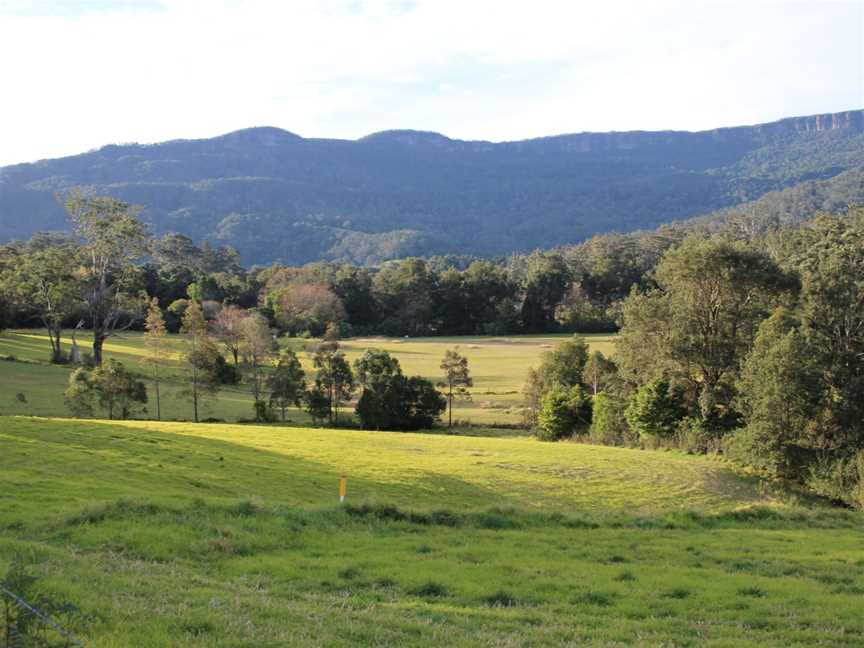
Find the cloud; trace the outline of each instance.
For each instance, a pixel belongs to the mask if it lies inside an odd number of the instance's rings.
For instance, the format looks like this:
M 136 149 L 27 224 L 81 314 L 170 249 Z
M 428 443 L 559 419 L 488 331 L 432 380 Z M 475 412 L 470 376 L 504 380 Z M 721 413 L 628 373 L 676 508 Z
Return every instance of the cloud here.
M 218 0 L 54 2 L 0 2 L 0 57 L 4 70 L 3 120 L 0 124 L 0 164 L 75 153 L 110 142 L 135 141 L 149 142 L 180 137 L 203 137 L 254 125 L 275 125 L 308 136 L 358 137 L 387 127 L 437 130 L 456 137 L 501 140 L 585 130 L 694 129 L 770 120 L 784 116 L 845 109 L 863 106 L 861 7 L 859 3 L 691 2 L 611 3 L 420 0 L 413 2 Z

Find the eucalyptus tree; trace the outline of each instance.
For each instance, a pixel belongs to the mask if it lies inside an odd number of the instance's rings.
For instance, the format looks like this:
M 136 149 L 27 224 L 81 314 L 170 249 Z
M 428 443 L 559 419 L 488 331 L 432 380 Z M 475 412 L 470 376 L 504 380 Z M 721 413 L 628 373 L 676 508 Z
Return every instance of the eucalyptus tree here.
M 287 408 L 292 405 L 299 408 L 305 395 L 305 373 L 297 356 L 292 350 L 285 350 L 279 357 L 277 364 L 267 381 L 267 386 L 270 391 L 269 401 L 271 407 L 278 407 L 281 411 L 281 418 L 285 422 Z
M 158 300 L 154 297 L 150 302 L 145 322 L 144 342 L 146 353 L 143 362 L 148 366 L 155 393 L 157 420 L 161 420 L 161 401 L 160 388 L 162 377 L 162 370 L 167 361 L 168 351 L 166 340 L 167 331 L 162 311 L 159 306 Z
M 242 319 L 239 325 L 241 335 L 240 342 L 240 353 L 246 379 L 252 389 L 256 416 L 256 420 L 262 421 L 267 405 L 264 399 L 264 393 L 267 379 L 266 368 L 270 365 L 276 350 L 276 344 L 266 318 L 257 313 L 253 313 Z
M 7 286 L 12 301 L 21 311 L 32 312 L 46 329 L 51 347 L 51 361 L 57 363 L 64 361 L 61 343 L 63 323 L 75 312 L 78 301 L 78 286 L 75 279 L 79 258 L 77 246 L 69 239 L 38 235 L 15 253 L 15 261 L 7 266 L 3 283 Z
M 143 307 L 135 286 L 139 268 L 135 264 L 148 250 L 150 238 L 147 227 L 138 218 L 142 208 L 128 204 L 109 196 L 93 196 L 77 188 L 65 199 L 65 207 L 81 245 L 81 263 L 75 275 L 79 286 L 79 297 L 86 310 L 93 333 L 93 357 L 97 366 L 102 364 L 104 342 L 113 335 L 132 326 Z
M 467 358 L 460 354 L 458 348 L 446 350 L 445 355 L 440 365 L 440 369 L 444 371 L 443 378 L 437 385 L 444 389 L 448 407 L 448 427 L 452 427 L 452 416 L 453 402 L 457 397 L 467 401 L 472 398 L 468 388 L 473 386 L 473 381 L 471 377 Z
M 338 343 L 322 343 L 312 360 L 317 371 L 314 393 L 326 395 L 329 406 L 329 420 L 332 425 L 336 425 L 338 421 L 338 412 L 342 403 L 349 399 L 355 388 L 355 377 L 347 360 L 344 353 L 338 350 Z
M 710 419 L 727 409 L 734 394 L 733 385 L 742 361 L 751 347 L 760 323 L 798 287 L 795 277 L 786 273 L 765 253 L 742 243 L 693 236 L 665 254 L 654 274 L 658 288 L 643 294 L 633 293 L 624 303 L 624 324 L 616 346 L 616 359 L 624 378 L 637 385 L 665 376 L 684 392 L 684 398 L 703 419 Z
M 181 393 L 193 404 L 193 420 L 198 423 L 200 410 L 206 399 L 216 394 L 219 386 L 218 365 L 219 351 L 209 335 L 203 312 L 197 301 L 191 300 L 183 316 L 181 332 L 186 335 L 188 342 L 188 350 L 184 357 L 184 370 L 186 381 Z

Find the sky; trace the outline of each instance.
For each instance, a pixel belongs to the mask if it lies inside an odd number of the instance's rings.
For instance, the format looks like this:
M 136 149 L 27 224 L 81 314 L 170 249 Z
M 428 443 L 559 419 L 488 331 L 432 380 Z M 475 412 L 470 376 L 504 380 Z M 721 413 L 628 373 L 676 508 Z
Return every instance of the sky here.
M 0 165 L 71 155 L 114 143 L 209 137 L 251 126 L 276 126 L 306 137 L 357 138 L 383 129 L 406 128 L 437 131 L 454 138 L 500 141 L 586 131 L 697 130 L 770 121 L 784 117 L 864 108 L 864 0 L 810 2 L 666 0 L 617 1 L 487 0 L 0 0 Z

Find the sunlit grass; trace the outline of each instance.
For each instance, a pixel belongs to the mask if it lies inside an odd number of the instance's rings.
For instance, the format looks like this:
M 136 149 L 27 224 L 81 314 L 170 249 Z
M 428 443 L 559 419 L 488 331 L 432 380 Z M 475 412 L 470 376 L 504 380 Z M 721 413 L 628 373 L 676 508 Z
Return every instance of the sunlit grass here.
M 515 424 L 520 420 L 521 391 L 528 368 L 537 365 L 542 353 L 554 347 L 564 336 L 491 336 L 487 337 L 419 338 L 358 338 L 342 341 L 342 348 L 352 362 L 370 347 L 384 348 L 398 358 L 406 374 L 423 376 L 436 382 L 441 376 L 440 363 L 446 349 L 458 346 L 461 352 L 468 357 L 474 382 L 471 400 L 457 402 L 454 409 L 454 418 L 476 425 Z M 33 330 L 3 332 L 0 336 L 0 356 L 12 356 L 35 364 L 0 362 L 0 413 L 51 416 L 62 416 L 68 413 L 61 399 L 68 380 L 69 368 L 48 365 L 49 345 L 44 332 Z M 168 383 L 164 386 L 163 419 L 191 419 L 191 407 L 176 396 L 181 378 L 178 368 L 186 343 L 183 336 L 168 336 L 172 357 L 167 372 Z M 246 386 L 223 388 L 217 400 L 206 406 L 204 416 L 233 421 L 252 417 L 252 399 Z M 108 340 L 105 346 L 106 357 L 117 359 L 138 372 L 145 372 L 143 337 L 139 332 L 125 332 Z M 316 342 L 294 338 L 283 340 L 282 345 L 296 350 L 307 372 L 314 372 L 312 358 Z M 610 355 L 614 349 L 614 335 L 585 336 L 591 347 Z M 89 350 L 88 332 L 78 332 L 78 344 L 83 353 Z M 295 422 L 310 423 L 306 413 L 294 411 L 291 417 Z M 71 346 L 71 331 L 64 335 L 63 346 L 67 354 Z M 156 412 L 151 392 L 150 417 Z M 25 404 L 15 396 L 20 393 L 28 400 Z
M 333 485 L 340 474 L 350 475 L 352 501 L 388 501 L 401 505 L 471 509 L 499 506 L 558 511 L 626 512 L 632 514 L 685 509 L 714 511 L 744 504 L 765 504 L 771 500 L 760 492 L 756 481 L 737 476 L 724 464 L 710 458 L 569 443 L 545 444 L 530 438 L 490 438 L 269 426 L 203 425 L 138 421 L 112 422 L 8 418 L 2 419 L 6 477 L 26 482 L 40 447 L 52 450 L 37 461 L 43 465 L 52 500 L 78 502 L 82 496 L 75 485 L 92 494 L 101 482 L 105 498 L 136 497 L 146 483 L 158 475 L 160 492 L 169 499 L 187 494 L 192 475 L 203 493 L 233 498 L 255 495 L 287 504 L 322 505 L 332 502 Z M 43 500 L 38 509 L 47 514 L 54 510 Z
M 765 494 L 755 481 L 738 476 L 719 461 L 667 452 L 639 451 L 512 438 L 480 438 L 320 429 L 176 423 L 81 421 L 0 417 L 0 573 L 17 553 L 55 596 L 72 600 L 81 610 L 72 627 L 93 648 L 316 646 L 553 646 L 610 645 L 741 646 L 792 645 L 857 646 L 864 630 L 860 604 L 864 589 L 864 534 L 861 514 L 790 504 Z M 348 507 L 337 504 L 338 476 L 348 474 Z

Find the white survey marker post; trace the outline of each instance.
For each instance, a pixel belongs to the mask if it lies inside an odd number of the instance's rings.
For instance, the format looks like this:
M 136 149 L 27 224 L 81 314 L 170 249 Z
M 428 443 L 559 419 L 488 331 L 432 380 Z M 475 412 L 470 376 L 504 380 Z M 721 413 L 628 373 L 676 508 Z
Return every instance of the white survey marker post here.
M 339 481 L 339 493 L 340 503 L 344 503 L 346 495 L 347 487 L 347 479 L 345 475 L 341 475 Z

